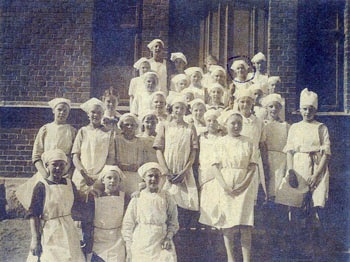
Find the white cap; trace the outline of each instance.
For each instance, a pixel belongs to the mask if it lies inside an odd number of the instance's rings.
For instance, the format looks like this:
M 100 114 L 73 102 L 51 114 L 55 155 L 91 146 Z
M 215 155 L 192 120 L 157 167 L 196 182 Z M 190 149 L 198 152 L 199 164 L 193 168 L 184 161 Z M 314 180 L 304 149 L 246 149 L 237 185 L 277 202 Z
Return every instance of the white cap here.
M 281 82 L 281 80 L 279 76 L 272 76 L 268 77 L 268 84 L 275 84 L 279 82 Z
M 164 49 L 164 45 L 165 46 L 163 41 L 159 39 L 155 39 L 151 41 L 147 46 L 150 50 L 158 43 L 160 43 Z
M 304 89 L 303 89 L 300 95 L 300 107 L 305 106 L 313 106 L 316 110 L 318 107 L 318 95 L 314 92 L 310 91 L 306 88 Z
M 256 82 L 258 83 L 255 83 L 248 87 L 252 90 L 253 93 L 256 90 L 260 90 L 265 94 L 269 93 L 268 92 L 267 89 L 267 85 L 261 82 Z
M 139 121 L 137 117 L 135 117 L 137 116 L 131 113 L 126 113 L 124 114 L 123 114 L 120 118 L 118 122 L 118 126 L 121 130 L 121 123 L 128 118 L 133 118 L 135 122 L 137 125 L 138 127 L 139 125 Z
M 125 176 L 123 172 L 118 166 L 114 165 L 105 165 L 102 170 L 99 174 L 98 179 L 101 180 L 108 174 L 108 172 L 112 171 L 117 173 L 120 181 L 124 178 L 125 178 Z
M 218 119 L 218 121 L 221 125 L 225 125 L 227 120 L 233 115 L 238 115 L 242 116 L 243 119 L 243 117 L 241 113 L 239 111 L 235 110 L 229 110 L 227 111 L 223 111 Z
M 219 110 L 209 109 L 211 110 L 206 111 L 204 114 L 204 119 L 206 122 L 208 118 L 214 116 L 216 120 L 217 119 L 220 117 L 220 113 Z
M 171 96 L 168 96 L 167 101 L 166 101 L 168 105 L 172 106 L 173 105 L 176 103 L 182 103 L 186 105 L 187 107 L 187 103 L 183 95 L 181 94 L 177 94 L 173 93 L 175 94 Z
M 55 98 L 53 99 L 48 102 L 49 105 L 53 110 L 58 104 L 62 103 L 66 103 L 64 104 L 68 105 L 69 108 L 71 108 L 71 101 L 69 99 L 63 98 Z
M 133 67 L 138 70 L 140 69 L 141 64 L 145 62 L 149 63 L 149 60 L 147 58 L 143 57 L 141 58 L 137 61 L 134 63 Z
M 256 55 L 255 54 L 251 60 L 251 62 L 266 61 L 266 57 L 265 56 L 262 52 L 258 52 Z
M 56 148 L 56 149 L 45 151 L 41 156 L 42 162 L 45 164 L 50 162 L 51 161 L 63 160 L 64 161 L 67 163 L 68 163 L 68 160 L 66 154 L 60 149 Z
M 254 99 L 253 93 L 252 92 L 250 88 L 243 88 L 239 90 L 237 90 L 234 94 L 235 98 L 236 96 L 237 101 L 241 98 L 245 97 L 249 97 L 253 99 Z
M 178 74 L 174 76 L 171 80 L 174 84 L 176 84 L 180 81 L 182 80 L 186 80 L 188 84 L 189 81 L 188 76 L 185 74 Z
M 156 81 L 156 86 L 158 85 L 159 81 L 159 77 L 157 73 L 153 71 L 149 71 L 145 73 L 141 76 L 141 77 L 143 81 L 144 81 L 146 77 L 150 76 L 155 77 Z
M 209 68 L 210 73 L 212 76 L 215 72 L 219 71 L 223 72 L 226 77 L 226 71 L 222 66 L 218 65 L 211 65 Z
M 221 89 L 222 93 L 226 92 L 225 91 L 224 87 L 222 85 L 218 83 L 214 83 L 208 86 L 208 92 L 211 92 L 212 89 L 217 88 Z
M 191 67 L 187 68 L 186 70 L 184 70 L 186 75 L 189 76 L 193 75 L 195 72 L 199 72 L 203 77 L 203 70 L 199 67 Z
M 138 173 L 141 178 L 145 178 L 144 177 L 146 173 L 146 172 L 152 169 L 158 169 L 160 171 L 161 175 L 165 175 L 165 173 L 162 167 L 158 163 L 154 162 L 149 162 L 142 165 L 142 166 L 138 168 Z
M 180 59 L 183 60 L 186 65 L 187 65 L 187 60 L 185 56 L 182 52 L 174 52 L 176 53 L 171 53 L 171 57 L 170 59 L 173 63 L 176 59 Z
M 262 99 L 261 103 L 263 107 L 266 107 L 273 102 L 277 102 L 282 105 L 283 104 L 283 100 L 280 94 L 273 93 L 273 94 L 268 95 Z
M 205 103 L 202 99 L 198 98 L 195 99 L 190 102 L 189 103 L 191 107 L 192 109 L 193 107 L 193 106 L 197 104 L 202 104 L 205 108 Z
M 91 111 L 92 107 L 98 105 L 96 106 L 100 106 L 103 110 L 104 112 L 106 109 L 106 107 L 104 103 L 100 100 L 96 98 L 92 98 L 90 99 L 84 103 L 80 105 L 80 108 L 87 113 L 89 113 Z
M 245 62 L 247 61 L 241 60 L 237 60 L 233 62 L 231 66 L 232 71 L 233 70 L 236 70 L 237 69 L 239 65 L 243 65 L 247 71 L 249 69 L 249 65 Z
M 167 97 L 165 93 L 161 91 L 157 91 L 153 92 L 151 96 L 152 96 L 151 102 L 155 97 L 155 96 L 159 95 L 164 97 L 165 100 L 166 98 Z

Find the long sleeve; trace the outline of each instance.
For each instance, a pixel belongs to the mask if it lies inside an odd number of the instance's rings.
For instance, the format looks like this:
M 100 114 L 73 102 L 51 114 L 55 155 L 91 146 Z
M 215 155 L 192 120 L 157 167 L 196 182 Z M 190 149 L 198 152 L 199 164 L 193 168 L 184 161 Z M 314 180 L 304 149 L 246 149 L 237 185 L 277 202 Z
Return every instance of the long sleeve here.
M 178 217 L 178 213 L 177 206 L 173 198 L 167 193 L 167 216 L 168 218 L 166 222 L 167 226 L 167 237 L 171 239 L 176 234 L 179 229 Z
M 122 235 L 127 247 L 131 247 L 130 246 L 133 240 L 133 233 L 136 226 L 136 222 L 137 198 L 132 198 L 129 204 L 125 214 L 124 216 L 122 228 Z
M 32 162 L 34 163 L 39 160 L 41 160 L 41 156 L 44 152 L 44 141 L 47 130 L 46 129 L 46 125 L 43 125 L 39 130 L 34 142 L 32 156 Z

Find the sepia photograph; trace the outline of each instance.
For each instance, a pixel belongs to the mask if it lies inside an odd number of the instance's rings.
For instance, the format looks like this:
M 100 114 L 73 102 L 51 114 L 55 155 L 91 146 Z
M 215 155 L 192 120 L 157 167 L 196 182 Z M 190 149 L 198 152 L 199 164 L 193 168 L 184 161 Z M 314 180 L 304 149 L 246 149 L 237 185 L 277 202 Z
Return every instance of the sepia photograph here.
M 350 164 L 350 0 L 8 0 L 0 0 L 0 261 L 9 262 L 307 262 L 350 262 Z

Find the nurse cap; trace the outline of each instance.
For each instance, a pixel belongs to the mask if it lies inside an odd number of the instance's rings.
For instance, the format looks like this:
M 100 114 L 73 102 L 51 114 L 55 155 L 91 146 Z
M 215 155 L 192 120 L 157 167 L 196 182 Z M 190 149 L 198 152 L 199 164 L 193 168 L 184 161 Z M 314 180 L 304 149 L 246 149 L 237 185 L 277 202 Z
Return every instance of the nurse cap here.
M 244 97 L 249 97 L 253 99 L 254 99 L 254 98 L 253 94 L 250 88 L 243 88 L 239 90 L 237 90 L 234 94 L 234 95 L 236 98 L 238 100 Z
M 259 82 L 253 84 L 249 87 L 252 91 L 253 93 L 256 90 L 260 90 L 265 94 L 267 94 L 268 93 L 267 86 L 266 84 Z
M 143 57 L 141 58 L 137 61 L 134 63 L 133 67 L 138 70 L 140 69 L 141 64 L 145 62 L 149 63 L 149 60 L 147 58 Z
M 162 167 L 158 163 L 154 162 L 149 162 L 142 165 L 142 166 L 138 168 L 138 171 L 137 171 L 140 177 L 143 178 L 145 177 L 146 172 L 152 169 L 156 169 L 160 171 L 161 173 L 161 175 L 165 175 L 165 173 Z
M 212 89 L 216 88 L 219 88 L 222 92 L 223 94 L 225 91 L 225 90 L 223 86 L 221 84 L 217 83 L 214 83 L 208 86 L 208 91 L 209 93 Z
M 96 105 L 101 107 L 103 110 L 104 112 L 106 109 L 106 107 L 104 103 L 100 100 L 96 98 L 92 98 L 90 99 L 84 103 L 80 105 L 80 108 L 87 113 L 89 113 L 90 112 L 92 107 Z
M 120 181 L 125 178 L 125 174 L 123 172 L 118 166 L 114 165 L 105 165 L 102 170 L 99 174 L 98 176 L 98 180 L 102 180 L 110 171 L 115 172 L 118 174 L 119 180 Z
M 209 68 L 210 73 L 212 76 L 215 72 L 220 71 L 224 73 L 226 77 L 226 71 L 222 66 L 218 65 L 211 65 Z
M 252 62 L 265 61 L 266 61 L 266 57 L 265 56 L 262 52 L 258 52 L 256 55 L 255 54 L 251 60 Z
M 155 112 L 155 110 L 146 110 L 146 111 L 141 113 L 140 118 L 142 120 L 144 120 L 145 117 L 148 116 L 152 115 L 156 117 L 157 119 Z
M 190 102 L 189 103 L 192 109 L 194 105 L 199 104 L 203 104 L 204 108 L 205 107 L 205 103 L 202 99 L 198 98 L 195 99 Z
M 283 100 L 280 94 L 273 93 L 273 94 L 268 95 L 262 99 L 261 103 L 263 107 L 266 107 L 273 102 L 277 102 L 281 105 L 283 105 Z
M 233 115 L 239 115 L 243 118 L 242 114 L 239 111 L 235 110 L 230 110 L 226 111 L 223 111 L 218 119 L 218 121 L 220 124 L 220 125 L 224 126 L 229 118 Z
M 63 98 L 55 98 L 51 100 L 48 103 L 51 108 L 54 109 L 58 104 L 63 103 L 67 105 L 68 105 L 69 108 L 71 108 L 71 101 L 69 99 Z
M 318 107 L 318 95 L 314 92 L 310 91 L 306 88 L 304 89 L 303 89 L 300 95 L 300 107 L 305 106 L 313 106 L 316 110 Z
M 163 97 L 165 100 L 167 96 L 166 95 L 163 91 L 156 91 L 152 93 L 151 98 L 152 98 L 151 101 L 157 96 L 159 95 Z
M 68 160 L 66 155 L 62 150 L 57 148 L 58 149 L 49 150 L 44 152 L 41 157 L 43 163 L 45 164 L 50 162 L 51 161 L 63 160 L 64 161 L 67 163 L 68 163 Z
M 220 113 L 219 110 L 209 109 L 211 110 L 206 111 L 204 114 L 204 119 L 206 122 L 208 118 L 214 116 L 216 120 L 217 119 L 220 117 Z
M 249 69 L 249 65 L 245 62 L 247 61 L 241 60 L 237 60 L 233 62 L 231 66 L 232 71 L 233 70 L 236 70 L 237 69 L 239 65 L 243 65 L 247 71 Z
M 275 84 L 279 82 L 281 82 L 281 80 L 279 76 L 270 76 L 272 77 L 268 77 L 268 84 Z
M 147 46 L 150 50 L 158 43 L 160 43 L 164 49 L 164 45 L 165 46 L 163 41 L 159 39 L 155 39 L 151 41 Z
M 189 82 L 188 76 L 185 74 L 178 74 L 174 76 L 171 80 L 172 82 L 176 84 L 177 83 L 182 80 L 187 80 L 185 81 Z
M 119 120 L 117 126 L 118 124 L 118 128 L 121 129 L 121 124 L 128 118 L 133 118 L 135 122 L 137 125 L 138 127 L 139 125 L 139 121 L 136 115 L 135 115 L 131 113 L 126 113 L 122 115 Z
M 189 76 L 190 76 L 196 72 L 199 72 L 203 77 L 203 70 L 199 67 L 191 67 L 187 68 L 186 70 L 184 70 L 186 75 Z
M 166 99 L 167 104 L 171 106 L 175 104 L 176 103 L 182 103 L 186 105 L 187 107 L 187 103 L 183 95 L 181 94 L 175 94 L 171 96 L 168 96 L 167 101 Z
M 176 59 L 180 59 L 183 60 L 186 65 L 187 65 L 187 60 L 185 55 L 181 52 L 174 52 L 176 53 L 171 53 L 171 57 L 170 59 L 173 63 Z

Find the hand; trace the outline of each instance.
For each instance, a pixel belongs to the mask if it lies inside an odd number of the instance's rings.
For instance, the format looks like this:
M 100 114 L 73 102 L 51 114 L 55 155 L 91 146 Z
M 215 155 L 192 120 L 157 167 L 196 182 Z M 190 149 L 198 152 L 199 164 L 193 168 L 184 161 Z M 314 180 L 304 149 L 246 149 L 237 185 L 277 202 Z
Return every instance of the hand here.
M 307 181 L 308 183 L 310 188 L 313 190 L 317 187 L 316 186 L 318 179 L 318 175 L 316 174 L 312 175 L 307 179 Z
M 162 248 L 163 249 L 170 250 L 172 246 L 171 241 L 172 240 L 166 237 L 163 241 L 161 246 Z
M 102 191 L 97 188 L 91 188 L 93 189 L 89 189 L 87 193 L 88 195 L 92 195 L 94 197 L 100 197 L 102 195 Z
M 175 184 L 179 184 L 182 183 L 185 177 L 185 174 L 187 173 L 181 172 L 180 173 L 173 177 L 173 178 L 171 182 L 171 183 Z
M 30 250 L 33 255 L 33 256 L 37 256 L 40 257 L 42 252 L 42 248 L 40 240 L 39 240 L 35 238 L 31 240 L 30 249 Z
M 86 183 L 88 186 L 92 186 L 95 182 L 95 180 L 88 176 L 87 176 L 85 177 L 84 178 L 84 179 Z

